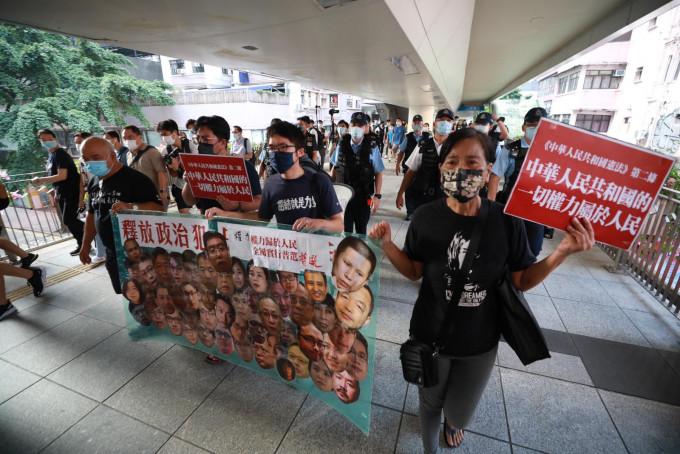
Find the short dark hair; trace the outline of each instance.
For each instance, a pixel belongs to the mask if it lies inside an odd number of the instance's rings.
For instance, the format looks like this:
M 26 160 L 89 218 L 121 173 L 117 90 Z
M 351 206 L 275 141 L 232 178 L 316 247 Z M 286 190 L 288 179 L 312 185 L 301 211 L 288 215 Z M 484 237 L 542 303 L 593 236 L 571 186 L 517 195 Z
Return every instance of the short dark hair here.
M 160 121 L 157 126 L 156 128 L 156 132 L 167 131 L 172 132 L 177 131 L 179 132 L 178 126 L 176 122 L 171 119 L 167 119 L 169 120 Z
M 364 347 L 368 353 L 368 344 L 366 339 L 363 334 L 359 331 L 356 331 L 355 333 L 356 335 L 355 340 L 357 340 L 364 345 Z
M 341 120 L 338 122 L 338 126 L 341 126 L 339 125 L 343 124 L 347 127 L 349 127 L 349 125 L 345 120 Z
M 152 251 L 153 262 L 155 262 L 159 256 L 168 256 L 169 258 L 169 253 L 164 248 L 160 247 L 155 247 Z
M 143 304 L 145 300 L 145 294 L 142 290 L 142 285 L 137 281 L 131 278 L 127 280 L 126 280 L 123 284 L 121 293 L 125 296 L 128 290 L 128 286 L 132 283 L 136 286 L 140 294 L 140 303 L 138 304 Z
M 74 134 L 74 138 L 78 137 L 83 139 L 84 140 L 92 136 L 92 134 L 88 132 L 81 131 Z
M 242 128 L 239 126 L 235 125 L 234 128 L 235 129 L 240 133 L 241 131 L 242 133 Z
M 104 133 L 104 135 L 107 135 L 120 141 L 120 136 L 118 132 L 114 130 L 109 130 Z
M 485 161 L 492 164 L 495 160 L 495 149 L 488 135 L 482 133 L 472 128 L 463 128 L 465 129 L 460 129 L 449 135 L 448 137 L 442 145 L 440 156 L 440 164 L 444 162 L 447 156 L 456 144 L 463 140 L 472 138 L 477 140 L 483 148 Z
M 141 131 L 137 126 L 133 125 L 126 125 L 122 130 L 124 131 L 129 129 L 130 130 L 137 135 L 141 135 Z
M 305 115 L 297 118 L 298 121 L 302 121 L 309 124 L 310 120 L 309 116 Z
M 189 119 L 185 124 L 185 126 L 188 130 L 190 126 L 195 126 L 196 122 L 196 120 L 194 119 Z
M 196 130 L 200 129 L 202 127 L 206 127 L 211 130 L 216 137 L 221 140 L 223 139 L 229 141 L 231 133 L 229 123 L 221 116 L 214 115 L 212 116 L 202 116 L 197 119 L 195 124 Z
M 40 129 L 37 133 L 37 137 L 44 134 L 49 135 L 50 135 L 56 138 L 56 136 L 54 132 L 52 130 L 48 129 Z
M 375 254 L 365 242 L 358 238 L 353 236 L 347 236 L 337 246 L 334 257 L 337 258 L 340 254 L 344 252 L 350 247 L 369 261 L 371 265 L 369 276 L 372 275 L 376 268 L 377 260 Z
M 304 148 L 305 144 L 305 135 L 297 126 L 285 121 L 281 121 L 270 126 L 267 130 L 267 137 L 271 137 L 274 135 L 278 135 L 287 139 L 298 149 Z
M 192 263 L 196 264 L 197 258 L 197 256 L 195 252 L 191 250 L 188 249 L 183 251 L 182 255 L 183 263 Z
M 223 235 L 216 231 L 210 230 L 208 230 L 204 232 L 203 237 L 203 242 L 204 248 L 207 244 L 207 241 L 211 240 L 209 239 L 217 238 L 228 248 L 226 239 Z
M 279 118 L 272 118 L 272 121 L 271 119 L 270 125 L 274 125 L 273 124 L 283 121 Z

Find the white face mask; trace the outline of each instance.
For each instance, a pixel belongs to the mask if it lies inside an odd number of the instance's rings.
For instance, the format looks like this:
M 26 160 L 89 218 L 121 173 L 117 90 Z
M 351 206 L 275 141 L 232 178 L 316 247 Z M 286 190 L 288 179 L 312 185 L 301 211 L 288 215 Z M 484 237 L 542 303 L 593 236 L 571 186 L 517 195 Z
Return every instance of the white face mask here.
M 132 151 L 137 149 L 138 147 L 137 142 L 135 139 L 131 139 L 129 140 L 124 140 L 124 143 L 127 148 Z
M 175 142 L 174 136 L 172 135 L 168 136 L 162 136 L 162 142 L 166 145 L 173 145 Z
M 484 134 L 488 134 L 489 128 L 489 126 L 487 125 L 476 125 L 472 128 Z

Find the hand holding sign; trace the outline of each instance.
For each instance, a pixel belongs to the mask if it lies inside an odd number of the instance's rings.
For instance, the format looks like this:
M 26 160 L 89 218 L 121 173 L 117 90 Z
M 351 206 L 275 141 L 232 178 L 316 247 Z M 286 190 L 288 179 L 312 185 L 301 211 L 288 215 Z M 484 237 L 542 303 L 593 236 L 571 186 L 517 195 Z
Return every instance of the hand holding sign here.
M 588 250 L 594 246 L 595 242 L 595 237 L 592 225 L 587 218 L 581 218 L 580 220 L 576 218 L 572 218 L 570 221 L 571 225 L 566 226 L 564 239 L 560 243 L 557 248 L 557 252 L 567 255 Z

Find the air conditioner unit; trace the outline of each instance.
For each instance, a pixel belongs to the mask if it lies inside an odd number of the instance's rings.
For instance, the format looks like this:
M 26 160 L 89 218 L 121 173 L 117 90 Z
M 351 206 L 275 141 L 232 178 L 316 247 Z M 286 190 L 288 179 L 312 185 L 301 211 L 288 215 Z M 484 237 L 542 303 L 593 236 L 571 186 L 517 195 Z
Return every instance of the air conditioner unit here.
M 185 74 L 186 71 L 185 68 L 178 68 L 176 71 L 177 74 Z
M 624 77 L 625 75 L 625 69 L 620 69 L 622 70 L 616 70 L 614 74 L 615 77 Z

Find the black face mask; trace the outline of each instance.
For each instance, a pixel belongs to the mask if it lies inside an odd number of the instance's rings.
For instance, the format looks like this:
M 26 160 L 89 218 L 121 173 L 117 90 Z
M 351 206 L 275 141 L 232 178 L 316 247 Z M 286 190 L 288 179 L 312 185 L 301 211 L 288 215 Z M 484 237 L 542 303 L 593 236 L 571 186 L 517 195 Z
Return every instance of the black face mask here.
M 214 145 L 210 144 L 200 143 L 198 145 L 198 154 L 214 155 Z

